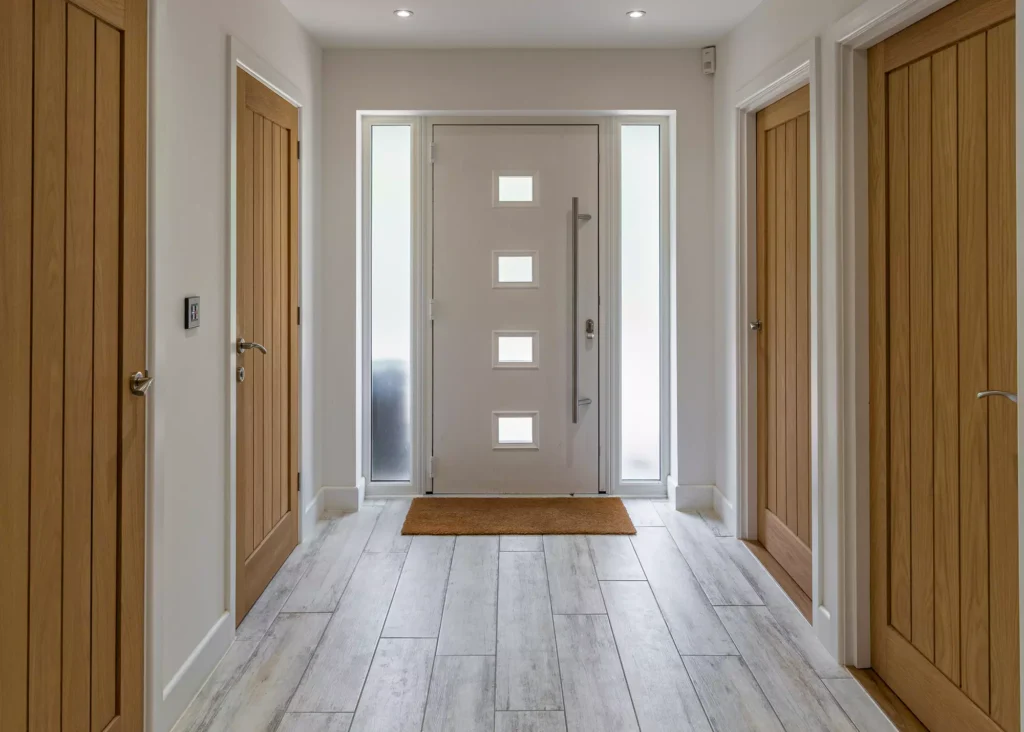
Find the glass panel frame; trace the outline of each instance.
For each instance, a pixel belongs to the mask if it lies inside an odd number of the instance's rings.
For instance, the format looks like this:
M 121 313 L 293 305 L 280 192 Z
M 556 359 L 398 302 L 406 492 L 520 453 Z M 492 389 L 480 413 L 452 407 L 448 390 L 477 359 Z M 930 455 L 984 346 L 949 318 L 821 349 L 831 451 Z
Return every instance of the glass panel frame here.
M 492 174 L 492 206 L 496 208 L 528 208 L 540 206 L 540 181 L 538 171 L 504 170 L 495 170 Z M 526 199 L 520 197 L 502 200 L 502 179 L 522 179 L 529 177 L 532 181 L 530 185 L 531 199 Z M 512 193 L 517 186 L 516 180 L 509 180 L 508 190 Z
M 535 289 L 540 286 L 539 257 L 539 252 L 534 250 L 497 250 L 492 252 L 492 289 Z M 531 258 L 531 280 L 501 280 L 501 266 L 503 258 L 516 260 Z
M 539 439 L 540 434 L 539 423 L 539 411 L 496 411 L 491 413 L 492 429 L 492 446 L 494 450 L 540 450 Z M 529 419 L 531 423 L 530 441 L 522 440 L 510 440 L 502 441 L 502 422 L 514 423 L 509 425 L 509 429 L 514 432 L 520 424 L 524 422 Z
M 673 393 L 669 378 L 670 323 L 669 186 L 668 154 L 670 143 L 666 121 L 658 118 L 620 120 L 615 137 L 617 168 L 613 184 L 617 217 L 614 234 L 617 242 L 613 255 L 618 258 L 616 321 L 618 328 L 616 348 L 615 423 L 617 452 L 614 461 L 617 485 L 665 485 L 671 451 L 669 418 Z
M 417 127 L 411 119 L 404 122 L 374 121 L 366 126 L 364 227 L 367 235 L 365 254 L 367 264 L 364 285 L 367 289 L 365 328 L 366 430 L 363 472 L 368 482 L 406 484 L 413 481 L 416 469 L 414 437 L 415 396 L 413 392 L 414 352 L 413 336 L 414 252 L 418 222 L 415 216 Z
M 539 360 L 539 348 L 540 344 L 539 331 L 517 330 L 492 331 L 492 368 L 497 369 L 515 370 L 526 369 L 538 369 L 540 365 Z M 501 348 L 501 342 L 502 338 L 531 339 L 531 360 L 525 361 L 502 360 L 500 352 Z

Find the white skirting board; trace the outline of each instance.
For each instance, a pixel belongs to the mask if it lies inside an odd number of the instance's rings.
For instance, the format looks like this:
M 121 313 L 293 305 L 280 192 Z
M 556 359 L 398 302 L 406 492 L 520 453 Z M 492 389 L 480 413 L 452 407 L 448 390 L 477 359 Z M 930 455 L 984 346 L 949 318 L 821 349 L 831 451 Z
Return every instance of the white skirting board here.
M 325 487 L 321 488 L 314 497 L 306 506 L 303 513 L 302 522 L 302 541 L 315 535 L 317 523 L 323 514 L 324 510 L 325 492 Z
M 319 496 L 321 504 L 321 514 L 325 511 L 346 513 L 359 511 L 362 507 L 365 496 L 365 489 L 361 486 L 346 486 L 342 487 L 326 486 L 321 488 Z
M 185 711 L 221 660 L 234 639 L 235 631 L 233 620 L 229 612 L 225 612 L 217 621 L 164 688 L 160 702 L 160 712 L 157 716 L 156 730 L 169 730 Z
M 736 536 L 736 514 L 734 505 L 721 491 L 716 485 L 713 491 L 713 506 L 715 511 L 725 524 L 727 528 L 732 536 Z
M 694 510 L 709 509 L 714 507 L 714 493 L 716 489 L 714 485 L 679 485 L 676 489 L 676 498 L 675 503 L 677 510 Z

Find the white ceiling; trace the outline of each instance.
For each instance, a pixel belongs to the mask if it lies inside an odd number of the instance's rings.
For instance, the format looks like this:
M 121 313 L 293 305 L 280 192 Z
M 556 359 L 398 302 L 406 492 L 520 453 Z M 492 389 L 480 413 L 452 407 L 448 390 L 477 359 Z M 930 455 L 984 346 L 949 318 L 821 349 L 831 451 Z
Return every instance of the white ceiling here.
M 759 4 L 760 0 L 282 0 L 291 13 L 327 47 L 454 48 L 571 48 L 594 48 L 695 47 L 718 40 Z M 626 11 L 636 8 L 648 11 L 646 17 L 638 20 L 628 19 Z M 409 8 L 416 15 L 404 20 L 392 15 L 396 8 Z

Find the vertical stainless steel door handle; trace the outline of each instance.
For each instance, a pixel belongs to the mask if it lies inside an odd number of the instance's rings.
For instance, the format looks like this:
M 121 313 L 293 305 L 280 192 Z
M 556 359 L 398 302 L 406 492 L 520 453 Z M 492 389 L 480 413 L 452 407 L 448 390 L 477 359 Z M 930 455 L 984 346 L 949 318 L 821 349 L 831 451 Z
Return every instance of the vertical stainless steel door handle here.
M 579 245 L 578 230 L 580 221 L 585 222 L 592 220 L 591 214 L 579 214 L 579 197 L 572 197 L 571 225 L 572 263 L 572 315 L 572 388 L 571 411 L 573 424 L 578 424 L 580 401 L 579 397 L 578 366 L 579 359 L 578 354 L 579 343 L 578 328 L 578 277 Z
M 982 399 L 990 397 L 999 396 L 1004 397 L 1014 403 L 1018 403 L 1018 399 L 1017 394 L 1005 391 L 997 390 L 990 390 L 988 391 L 984 391 L 978 392 L 977 397 L 978 399 Z

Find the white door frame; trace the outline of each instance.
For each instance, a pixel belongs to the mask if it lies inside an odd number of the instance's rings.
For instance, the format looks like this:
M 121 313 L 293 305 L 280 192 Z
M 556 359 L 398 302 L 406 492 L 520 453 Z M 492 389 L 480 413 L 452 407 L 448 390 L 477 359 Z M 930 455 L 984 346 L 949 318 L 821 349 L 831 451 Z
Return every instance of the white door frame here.
M 357 450 L 361 460 L 360 478 L 367 497 L 425 494 L 431 485 L 429 459 L 432 443 L 432 352 L 430 299 L 433 258 L 432 222 L 433 200 L 431 158 L 432 129 L 434 124 L 517 125 L 587 125 L 599 127 L 599 290 L 601 298 L 598 316 L 598 330 L 606 347 L 600 349 L 600 440 L 599 491 L 620 495 L 665 496 L 671 454 L 670 363 L 670 335 L 676 323 L 671 309 L 670 290 L 673 275 L 670 266 L 675 237 L 673 226 L 674 182 L 671 163 L 674 158 L 675 116 L 669 112 L 618 113 L 608 111 L 495 113 L 491 112 L 392 112 L 360 111 L 359 236 L 359 364 L 358 390 L 362 403 Z M 662 390 L 664 406 L 661 422 L 661 481 L 623 483 L 619 478 L 619 432 L 612 426 L 618 424 L 619 387 L 617 378 L 618 330 L 618 204 L 617 155 L 620 126 L 633 123 L 660 124 L 662 144 Z M 371 241 L 369 227 L 369 127 L 376 124 L 412 125 L 414 138 L 413 162 L 412 425 L 412 480 L 405 482 L 371 482 L 369 478 L 369 392 L 370 352 L 369 261 Z
M 758 112 L 805 85 L 810 85 L 809 157 L 810 169 L 809 191 L 810 237 L 810 411 L 812 598 L 812 621 L 819 638 L 834 634 L 834 603 L 824 594 L 826 564 L 822 560 L 822 452 L 823 448 L 821 414 L 823 380 L 821 372 L 823 360 L 820 222 L 820 111 L 821 97 L 819 44 L 816 38 L 800 46 L 739 90 L 732 105 L 736 116 L 736 211 L 737 229 L 736 252 L 736 320 L 734 327 L 737 357 L 737 477 L 736 533 L 738 538 L 756 540 L 758 536 L 757 405 L 757 335 L 748 324 L 765 316 L 757 311 L 757 191 L 756 119 Z

